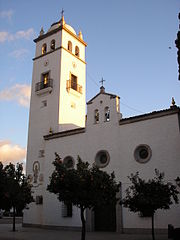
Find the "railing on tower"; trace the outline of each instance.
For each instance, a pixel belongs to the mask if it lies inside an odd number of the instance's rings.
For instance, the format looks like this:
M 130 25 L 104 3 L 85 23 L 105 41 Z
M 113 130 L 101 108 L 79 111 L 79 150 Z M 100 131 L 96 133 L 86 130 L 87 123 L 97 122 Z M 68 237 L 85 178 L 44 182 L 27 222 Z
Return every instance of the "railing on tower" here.
M 49 79 L 45 82 L 46 81 L 43 81 L 36 83 L 35 90 L 36 92 L 46 88 L 50 88 L 48 87 L 52 88 L 53 86 L 53 79 Z
M 67 80 L 66 83 L 66 88 L 68 92 L 71 88 L 72 89 L 80 93 L 81 95 L 82 93 L 82 86 L 70 80 Z

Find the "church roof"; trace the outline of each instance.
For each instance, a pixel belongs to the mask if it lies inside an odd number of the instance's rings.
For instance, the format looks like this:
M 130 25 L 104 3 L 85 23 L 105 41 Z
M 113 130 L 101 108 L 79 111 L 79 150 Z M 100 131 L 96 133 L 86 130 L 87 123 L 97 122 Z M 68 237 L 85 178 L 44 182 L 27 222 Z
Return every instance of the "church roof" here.
M 172 106 L 168 109 L 156 111 L 152 111 L 154 112 L 144 114 L 131 117 L 122 119 L 120 119 L 119 124 L 120 125 L 129 124 L 135 122 L 147 120 L 151 119 L 158 118 L 174 114 L 179 114 L 179 119 L 180 117 L 180 108 L 175 105 L 176 106 Z
M 35 44 L 36 43 L 41 40 L 49 36 L 50 36 L 55 33 L 62 30 L 63 29 L 70 34 L 75 38 L 77 39 L 86 46 L 87 46 L 87 43 L 82 39 L 82 35 L 81 30 L 78 36 L 75 31 L 74 28 L 67 24 L 66 23 L 64 19 L 64 17 L 62 17 L 60 21 L 53 23 L 49 29 L 45 34 L 44 31 L 41 30 L 40 35 L 35 39 L 34 40 Z
M 101 91 L 86 103 L 88 104 L 92 104 L 94 99 L 98 97 L 98 96 L 102 94 L 105 95 L 110 96 L 110 98 L 116 98 L 116 97 L 120 98 L 120 97 L 114 94 L 108 93 L 106 93 L 104 88 L 101 87 L 100 90 Z

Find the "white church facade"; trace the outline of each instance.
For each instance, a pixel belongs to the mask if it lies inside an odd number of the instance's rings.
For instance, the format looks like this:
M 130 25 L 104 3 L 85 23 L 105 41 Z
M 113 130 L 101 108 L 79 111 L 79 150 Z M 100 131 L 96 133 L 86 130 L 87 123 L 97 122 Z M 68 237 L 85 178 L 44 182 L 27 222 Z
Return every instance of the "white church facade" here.
M 78 35 L 73 28 L 65 23 L 63 15 L 60 21 L 53 24 L 45 34 L 42 28 L 38 38 L 34 40 L 36 44 L 36 50 L 33 67 L 28 140 L 26 170 L 33 188 L 35 201 L 29 205 L 29 209 L 24 212 L 23 222 L 25 226 L 57 227 L 65 229 L 81 228 L 79 210 L 75 207 L 67 206 L 57 200 L 56 196 L 46 190 L 49 183 L 49 179 L 54 169 L 53 162 L 55 157 L 54 153 L 57 152 L 67 166 L 73 167 L 76 163 L 78 154 L 84 160 L 92 164 L 96 164 L 105 171 L 110 172 L 114 171 L 117 181 L 121 182 L 120 194 L 124 196 L 125 191 L 129 184 L 127 176 L 138 171 L 141 177 L 148 179 L 154 177 L 154 170 L 157 169 L 165 173 L 165 180 L 173 182 L 180 173 L 180 109 L 174 104 L 168 109 L 127 118 L 123 118 L 120 109 L 120 98 L 113 94 L 107 93 L 102 85 L 98 94 L 86 103 L 86 72 L 85 47 L 88 45 L 84 42 L 81 31 Z M 118 231 L 116 232 L 150 229 L 151 227 L 151 219 L 131 212 L 117 204 L 116 208 L 102 211 L 98 208 L 95 212 L 87 211 L 86 215 L 87 229 L 91 231 L 98 230 Z M 166 229 L 169 223 L 178 228 L 180 212 L 180 205 L 173 205 L 169 211 L 158 211 L 155 215 L 155 229 Z

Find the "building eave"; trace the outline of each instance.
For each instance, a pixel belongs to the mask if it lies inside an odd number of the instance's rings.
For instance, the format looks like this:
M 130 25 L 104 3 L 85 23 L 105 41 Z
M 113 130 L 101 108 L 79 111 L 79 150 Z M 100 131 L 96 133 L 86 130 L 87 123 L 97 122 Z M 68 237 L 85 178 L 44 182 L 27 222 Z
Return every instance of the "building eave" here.
M 103 95 L 111 96 L 110 97 L 110 99 L 118 97 L 120 100 L 120 97 L 114 94 L 106 93 L 105 91 L 104 93 L 100 92 L 91 99 L 87 102 L 87 105 L 92 104 L 94 99 L 98 97 L 98 96 L 102 94 Z
M 76 128 L 78 129 L 74 129 L 60 132 L 50 134 L 43 136 L 44 138 L 44 140 L 51 140 L 53 139 L 65 137 L 77 134 L 85 133 L 86 129 L 87 128 Z
M 119 121 L 119 125 L 130 124 L 136 122 L 148 120 L 156 118 L 158 118 L 171 115 L 174 114 L 179 114 L 180 116 L 180 108 L 176 106 L 173 106 L 168 109 L 158 111 L 154 111 L 150 113 L 145 114 L 131 117 L 122 119 Z
M 57 32 L 61 31 L 62 29 L 69 33 L 71 35 L 79 41 L 86 46 L 87 46 L 87 43 L 80 38 L 76 35 L 73 33 L 67 28 L 63 25 L 64 26 L 59 26 L 59 27 L 55 29 L 40 36 L 35 39 L 34 40 L 35 44 L 36 43 L 40 41 L 45 38 L 47 38 L 47 37 L 52 35 Z

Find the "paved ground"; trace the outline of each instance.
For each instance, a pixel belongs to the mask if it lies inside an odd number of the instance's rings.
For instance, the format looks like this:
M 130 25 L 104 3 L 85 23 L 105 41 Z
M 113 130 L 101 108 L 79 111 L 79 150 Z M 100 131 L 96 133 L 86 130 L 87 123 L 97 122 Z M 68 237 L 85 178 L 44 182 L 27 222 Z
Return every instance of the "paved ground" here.
M 54 230 L 35 228 L 23 228 L 21 223 L 16 224 L 16 232 L 12 232 L 12 224 L 2 223 L 0 225 L 0 240 L 80 240 L 81 238 L 81 233 L 79 232 L 67 231 L 58 230 Z M 86 240 L 150 240 L 152 239 L 151 235 L 128 234 L 123 234 L 106 232 L 88 232 L 86 236 Z M 167 235 L 161 234 L 156 236 L 156 240 L 166 240 L 168 239 Z

